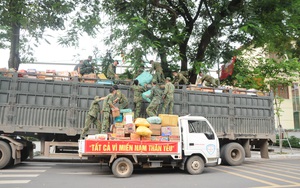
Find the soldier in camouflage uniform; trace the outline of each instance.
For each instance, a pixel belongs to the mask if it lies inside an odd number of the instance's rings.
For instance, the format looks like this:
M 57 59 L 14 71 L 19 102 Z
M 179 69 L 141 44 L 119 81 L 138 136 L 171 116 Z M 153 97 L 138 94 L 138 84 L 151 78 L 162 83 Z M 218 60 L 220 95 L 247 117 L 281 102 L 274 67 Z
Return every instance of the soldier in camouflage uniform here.
M 138 80 L 134 80 L 134 82 L 133 86 L 131 86 L 132 91 L 133 89 L 134 95 L 134 106 L 135 110 L 134 117 L 136 118 L 140 117 L 140 114 L 142 102 L 143 101 L 142 97 L 142 93 L 146 91 L 147 90 L 146 85 L 145 83 L 145 87 L 143 87 L 139 85 L 139 81 Z
M 119 103 L 119 109 L 124 109 L 128 107 L 128 100 L 126 96 L 119 90 L 118 85 L 115 85 L 112 87 L 116 90 L 116 94 L 114 99 L 113 104 Z
M 92 56 L 89 56 L 87 60 L 84 60 L 80 68 L 80 73 L 81 75 L 93 73 L 94 72 L 94 68 L 92 64 L 91 65 L 92 60 Z
M 119 63 L 116 59 L 113 63 L 108 66 L 107 73 L 106 75 L 108 79 L 114 80 L 118 79 L 118 75 L 116 73 L 116 68 Z
M 150 104 L 149 105 L 146 110 L 146 114 L 147 113 L 149 117 L 156 116 L 158 115 L 158 109 L 162 99 L 162 90 L 158 87 L 160 86 L 157 86 L 155 81 L 152 81 L 152 85 L 151 94 L 148 96 L 147 97 L 151 99 L 152 99 Z
M 99 103 L 100 101 L 105 99 L 105 97 L 100 98 L 99 96 L 95 96 L 94 100 L 91 104 L 90 108 L 87 114 L 85 122 L 85 126 L 81 135 L 81 139 L 83 139 L 88 131 L 92 123 L 93 124 L 97 125 L 98 132 L 100 133 L 101 131 L 101 124 L 99 120 L 98 119 L 98 113 L 100 112 L 100 108 Z
M 212 76 L 208 75 L 203 75 L 202 71 L 201 73 L 200 71 L 199 76 L 201 76 L 200 81 L 201 82 L 197 84 L 202 84 L 203 86 L 203 82 L 206 81 L 206 82 L 205 86 L 212 87 L 218 87 L 218 84 L 217 86 L 216 81 Z
M 165 114 L 166 108 L 169 107 L 168 112 L 169 114 L 173 114 L 174 98 L 174 92 L 175 88 L 174 86 L 171 82 L 171 78 L 167 77 L 165 81 L 166 82 L 165 87 L 163 94 L 163 103 L 162 112 L 160 113 Z
M 110 126 L 109 118 L 110 114 L 111 108 L 116 108 L 113 104 L 114 95 L 116 94 L 116 90 L 114 88 L 110 88 L 110 94 L 108 94 L 103 102 L 102 113 L 103 117 L 102 122 L 101 133 L 107 133 L 108 130 Z
M 143 61 L 139 66 L 139 67 L 136 71 L 133 78 L 136 78 L 137 77 L 144 72 L 145 67 Z
M 160 63 L 158 62 L 154 62 L 152 59 L 150 62 L 152 65 L 151 69 L 149 70 L 151 74 L 155 69 L 155 74 L 153 76 L 153 81 L 157 81 L 155 82 L 160 83 L 164 82 L 165 77 L 164 76 L 163 70 Z
M 175 71 L 174 70 L 172 74 L 173 74 L 174 81 L 173 79 L 173 84 L 181 84 L 182 81 L 186 86 L 189 82 L 188 80 L 180 71 L 179 73 Z

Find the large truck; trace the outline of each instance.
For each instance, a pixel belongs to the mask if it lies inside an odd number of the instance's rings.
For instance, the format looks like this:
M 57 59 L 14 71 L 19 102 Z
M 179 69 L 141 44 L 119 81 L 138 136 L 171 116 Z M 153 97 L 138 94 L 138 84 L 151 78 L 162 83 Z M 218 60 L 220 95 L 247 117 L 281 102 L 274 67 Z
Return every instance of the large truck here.
M 85 139 L 79 141 L 79 156 L 91 156 L 104 163 L 108 163 L 114 175 L 122 178 L 129 177 L 132 173 L 134 169 L 134 166 L 145 168 L 155 168 L 166 167 L 179 168 L 193 175 L 202 173 L 205 165 L 213 165 L 220 164 L 221 161 L 219 157 L 220 152 L 219 147 L 219 141 L 213 128 L 208 121 L 204 117 L 194 116 L 184 116 L 178 118 L 178 126 L 174 127 L 179 133 L 179 139 L 170 141 L 117 140 Z
M 34 146 L 23 138 L 34 137 L 40 140 L 41 144 L 41 154 L 47 156 L 56 156 L 65 151 L 68 152 L 73 148 L 78 147 L 78 143 L 79 136 L 84 126 L 86 115 L 94 96 L 106 96 L 109 92 L 111 86 L 111 82 L 101 81 L 97 80 L 93 83 L 87 79 L 83 80 L 77 77 L 66 77 L 59 79 L 43 80 L 46 78 L 35 75 L 31 75 L 26 78 L 23 74 L 14 73 L 10 73 L 0 77 L 0 169 L 12 164 L 16 164 L 27 158 L 32 152 Z M 273 102 L 272 92 L 262 95 L 251 95 L 230 89 L 219 92 L 221 90 L 202 89 L 202 91 L 194 90 L 183 85 L 182 88 L 175 90 L 174 97 L 174 113 L 180 116 L 184 116 L 189 114 L 193 116 L 202 116 L 208 119 L 215 131 L 219 140 L 222 161 L 232 165 L 239 165 L 243 162 L 245 157 L 251 157 L 251 149 L 260 149 L 261 157 L 268 158 L 268 143 L 275 141 L 275 132 Z M 129 100 L 129 108 L 133 108 L 133 93 L 130 89 L 130 84 L 126 83 L 119 83 L 119 89 L 126 95 Z M 142 117 L 146 117 L 145 109 L 149 103 L 144 102 L 142 108 Z M 97 128 L 93 125 L 88 134 L 97 134 Z M 55 148 L 55 153 L 50 153 L 50 149 Z

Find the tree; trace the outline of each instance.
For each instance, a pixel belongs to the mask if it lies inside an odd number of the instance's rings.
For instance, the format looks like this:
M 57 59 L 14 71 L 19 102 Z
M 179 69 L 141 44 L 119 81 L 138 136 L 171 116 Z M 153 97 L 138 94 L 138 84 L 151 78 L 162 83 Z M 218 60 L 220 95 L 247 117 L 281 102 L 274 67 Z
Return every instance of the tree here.
M 159 0 L 133 0 L 129 1 L 123 0 L 113 0 L 109 1 L 103 1 L 102 6 L 103 10 L 109 17 L 106 23 L 110 25 L 112 34 L 107 43 L 113 43 L 116 49 L 129 49 L 140 48 L 144 49 L 144 53 L 157 53 L 160 57 L 164 70 L 170 62 L 180 60 L 181 62 L 181 70 L 186 70 L 188 63 L 197 64 L 205 64 L 205 68 L 210 68 L 223 57 L 224 61 L 231 59 L 235 49 L 234 43 L 246 47 L 253 45 L 256 47 L 266 47 L 270 50 L 274 47 L 280 47 L 286 51 L 291 50 L 283 47 L 289 45 L 291 41 L 297 39 L 299 32 L 299 2 L 295 0 L 282 1 L 280 0 L 229 0 L 221 1 L 213 0 L 209 1 L 205 0 L 196 1 L 192 0 L 183 1 Z M 128 50 L 129 53 L 134 50 Z
M 0 47 L 10 47 L 10 55 L 8 63 L 10 69 L 11 68 L 18 69 L 20 62 L 20 49 L 26 45 L 32 38 L 37 44 L 42 39 L 47 41 L 46 36 L 44 36 L 44 32 L 48 29 L 55 30 L 66 30 L 66 33 L 70 34 L 69 37 L 73 36 L 73 45 L 77 41 L 75 36 L 83 32 L 86 32 L 93 35 L 99 24 L 98 7 L 99 1 L 97 0 L 90 1 L 82 0 L 64 1 L 66 0 L 49 0 L 45 1 L 31 0 L 4 0 L 0 2 Z M 60 39 L 61 44 L 69 44 L 62 39 Z M 74 24 L 68 30 L 68 23 Z M 82 32 L 75 32 L 75 30 L 79 30 Z M 92 6 L 93 11 L 90 11 Z

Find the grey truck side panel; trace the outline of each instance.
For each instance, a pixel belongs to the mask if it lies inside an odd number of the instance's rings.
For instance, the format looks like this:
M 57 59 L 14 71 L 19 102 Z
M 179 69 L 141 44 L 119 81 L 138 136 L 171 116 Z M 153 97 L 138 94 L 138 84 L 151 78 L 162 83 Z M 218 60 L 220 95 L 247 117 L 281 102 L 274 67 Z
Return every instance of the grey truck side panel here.
M 25 133 L 34 133 L 57 134 L 76 135 L 80 134 L 84 124 L 85 116 L 91 102 L 96 95 L 101 96 L 107 95 L 111 86 L 79 82 L 78 78 L 74 78 L 70 81 L 48 81 L 36 79 L 20 78 L 15 73 L 13 77 L 0 77 L 0 131 L 8 133 L 16 132 L 20 134 Z M 187 114 L 204 116 L 209 120 L 220 138 L 226 138 L 233 139 L 240 138 L 269 139 L 274 137 L 274 131 L 273 96 L 255 96 L 238 94 L 234 94 L 230 91 L 227 93 L 211 93 L 187 90 L 184 86 L 184 88 L 175 90 L 174 98 L 175 100 L 174 109 L 174 113 L 180 115 L 187 115 Z M 132 108 L 132 93 L 128 85 L 121 85 L 120 89 L 129 99 L 129 104 Z M 145 110 L 149 103 L 143 103 L 142 110 L 142 115 L 146 117 Z M 91 127 L 90 134 L 96 133 L 96 127 Z

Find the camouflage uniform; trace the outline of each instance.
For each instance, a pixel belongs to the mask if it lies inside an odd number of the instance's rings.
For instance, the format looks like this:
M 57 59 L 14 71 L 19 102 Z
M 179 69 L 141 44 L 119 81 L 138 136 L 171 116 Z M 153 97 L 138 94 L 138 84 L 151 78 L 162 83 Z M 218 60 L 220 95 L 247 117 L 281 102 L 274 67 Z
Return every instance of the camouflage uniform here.
M 153 81 L 154 79 L 157 83 L 161 83 L 164 82 L 165 77 L 164 76 L 163 70 L 160 63 L 158 62 L 153 62 L 152 65 L 151 69 L 149 70 L 151 74 L 155 69 L 155 74 L 153 76 Z
M 143 73 L 145 68 L 144 65 L 145 64 L 141 64 L 140 66 L 136 71 L 134 75 L 134 78 L 138 77 L 139 75 Z
M 88 74 L 93 73 L 94 69 L 94 68 L 91 63 L 91 61 L 87 60 L 85 60 L 81 66 L 80 69 L 80 74 L 85 75 L 83 74 Z
M 108 79 L 115 79 L 116 69 L 116 68 L 113 64 L 112 62 L 108 67 L 107 71 L 107 75 L 106 75 Z
M 218 86 L 215 81 L 215 80 L 212 76 L 208 75 L 204 75 L 201 79 L 201 82 L 203 86 L 203 82 L 206 81 L 207 82 L 205 86 L 207 86 L 218 87 Z
M 175 84 L 177 84 L 175 83 L 180 84 L 181 81 L 183 81 L 183 83 L 187 85 L 189 81 L 188 80 L 182 73 L 177 73 L 177 76 L 174 76 L 173 84 L 174 83 Z
M 162 90 L 158 87 L 160 86 L 154 85 L 156 86 L 152 87 L 150 96 L 148 97 L 151 98 L 152 98 L 152 100 L 148 107 L 147 107 L 146 112 L 150 118 L 152 116 L 157 116 L 158 112 L 158 109 L 161 102 L 162 96 Z
M 91 125 L 92 124 L 98 125 L 97 126 L 98 131 L 100 134 L 101 130 L 101 124 L 99 120 L 98 119 L 98 114 L 100 111 L 100 107 L 98 102 L 101 100 L 98 96 L 96 96 L 91 104 L 90 108 L 87 114 L 85 122 L 85 126 L 81 135 L 81 138 L 84 138 L 89 129 Z
M 112 105 L 114 96 L 111 92 L 110 94 L 108 94 L 106 98 L 103 102 L 103 106 L 102 108 L 103 114 L 102 125 L 101 129 L 102 127 L 101 133 L 106 133 L 108 129 L 110 126 L 109 120 L 111 108 L 110 105 Z
M 141 107 L 143 99 L 142 98 L 142 93 L 146 91 L 146 87 L 143 87 L 139 85 L 134 85 L 130 88 L 133 90 L 134 94 L 134 104 L 135 112 L 134 114 L 135 118 L 139 117 L 140 115 Z
M 126 96 L 119 90 L 117 90 L 116 96 L 114 100 L 117 99 L 118 99 L 119 107 L 119 109 L 123 109 L 127 107 L 128 107 L 128 100 Z
M 169 105 L 168 113 L 171 114 L 173 114 L 174 98 L 174 92 L 175 88 L 173 84 L 171 82 L 167 82 L 169 83 L 166 83 L 164 93 L 163 92 L 164 99 L 163 103 L 162 112 L 160 113 L 164 114 L 166 110 L 166 109 Z

